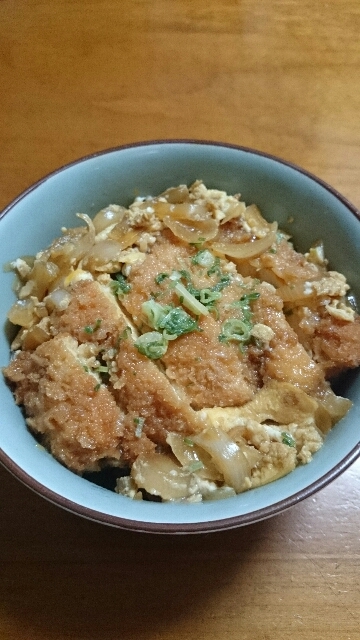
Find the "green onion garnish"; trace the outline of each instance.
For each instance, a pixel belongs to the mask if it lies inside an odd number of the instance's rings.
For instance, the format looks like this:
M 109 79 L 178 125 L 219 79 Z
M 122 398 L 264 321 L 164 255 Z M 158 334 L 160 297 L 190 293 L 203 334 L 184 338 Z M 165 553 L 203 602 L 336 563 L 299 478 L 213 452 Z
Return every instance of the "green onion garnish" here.
M 169 277 L 170 276 L 166 273 L 159 273 L 155 278 L 156 285 L 157 284 L 161 284 L 165 279 Z
M 251 335 L 251 331 L 252 325 L 248 322 L 237 318 L 233 318 L 227 320 L 223 323 L 221 332 L 219 336 L 219 341 L 225 343 L 231 341 L 235 341 L 239 342 L 243 344 L 247 343 L 250 339 Z
M 181 282 L 177 281 L 174 287 L 174 289 L 178 296 L 182 298 L 183 300 L 182 304 L 196 315 L 208 315 L 209 312 L 207 308 L 193 295 L 187 289 Z
M 164 330 L 164 335 L 166 335 L 167 339 L 171 339 L 171 337 L 178 337 L 185 334 L 199 329 L 197 320 L 195 320 L 184 310 L 180 307 L 175 307 L 168 312 L 159 323 L 159 328 Z
M 93 326 L 85 326 L 84 328 L 84 332 L 88 334 L 92 334 L 93 333 L 98 329 L 100 328 L 102 320 L 101 319 L 97 319 L 97 320 Z
M 153 332 L 148 332 L 140 336 L 134 343 L 135 346 L 141 354 L 153 360 L 161 358 L 166 353 L 168 346 L 168 342 L 164 336 L 160 333 L 155 331 Z
M 202 267 L 206 267 L 209 268 L 213 266 L 215 261 L 220 259 L 216 259 L 208 249 L 201 249 L 192 259 L 192 264 L 198 265 Z M 209 276 L 209 271 L 208 274 Z
M 120 272 L 117 273 L 112 276 L 115 278 L 111 284 L 111 289 L 114 295 L 116 295 L 119 297 L 130 292 L 131 290 L 131 285 L 127 281 L 126 277 Z
M 160 304 L 153 299 L 150 299 L 142 304 L 142 312 L 145 316 L 150 327 L 151 327 L 157 330 L 159 329 L 161 321 L 167 314 L 172 307 L 168 305 L 164 306 Z
M 216 274 L 216 275 L 221 276 L 220 263 L 220 258 L 218 257 L 216 257 L 212 266 L 208 269 L 207 274 L 209 276 Z
M 134 419 L 134 423 L 136 427 L 135 430 L 135 437 L 140 438 L 142 434 L 143 428 L 145 422 L 145 418 L 141 417 L 135 417 Z
M 292 435 L 285 431 L 281 433 L 282 441 L 282 443 L 290 447 L 296 447 L 296 442 Z

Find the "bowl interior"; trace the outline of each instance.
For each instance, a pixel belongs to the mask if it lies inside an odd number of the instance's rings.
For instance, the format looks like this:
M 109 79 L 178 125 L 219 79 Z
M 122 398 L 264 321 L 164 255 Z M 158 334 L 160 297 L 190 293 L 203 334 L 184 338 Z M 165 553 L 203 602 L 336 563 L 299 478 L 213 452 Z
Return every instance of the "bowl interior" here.
M 72 164 L 52 174 L 23 194 L 3 212 L 0 222 L 3 264 L 22 255 L 34 254 L 59 235 L 63 226 L 77 226 L 76 212 L 92 215 L 109 203 L 128 205 L 137 195 L 157 194 L 170 186 L 202 179 L 207 186 L 222 189 L 230 193 L 240 193 L 247 204 L 256 203 L 268 220 L 277 220 L 280 227 L 292 235 L 297 248 L 304 252 L 315 240 L 322 239 L 331 267 L 345 274 L 356 296 L 360 301 L 360 283 L 357 273 L 360 260 L 360 221 L 354 208 L 335 192 L 301 170 L 266 155 L 235 147 L 203 143 L 172 142 L 137 145 L 108 151 Z M 58 463 L 38 444 L 26 428 L 23 417 L 2 377 L 0 381 L 0 398 L 2 409 L 0 421 L 0 460 L 21 480 L 45 497 L 66 508 L 93 519 L 128 528 L 152 531 L 204 531 L 235 526 L 267 517 L 289 506 L 323 486 L 351 463 L 359 453 L 360 392 L 359 372 L 350 372 L 342 382 L 341 392 L 355 403 L 347 416 L 336 426 L 310 464 L 298 468 L 288 476 L 268 485 L 226 500 L 196 504 L 163 504 L 132 501 L 109 491 L 73 474 Z M 9 358 L 9 326 L 5 322 L 6 315 L 15 298 L 11 288 L 13 274 L 0 272 L 0 313 L 3 320 L 0 339 L 0 366 L 6 366 Z

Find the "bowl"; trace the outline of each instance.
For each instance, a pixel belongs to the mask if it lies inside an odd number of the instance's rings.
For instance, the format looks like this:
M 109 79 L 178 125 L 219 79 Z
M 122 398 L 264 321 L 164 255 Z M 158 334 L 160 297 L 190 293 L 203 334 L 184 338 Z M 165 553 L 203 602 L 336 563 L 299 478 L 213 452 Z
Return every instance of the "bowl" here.
M 281 228 L 287 230 L 292 216 L 291 234 L 298 249 L 305 252 L 316 239 L 323 239 L 327 257 L 332 267 L 345 274 L 355 295 L 360 301 L 360 281 L 358 277 L 360 258 L 360 215 L 356 208 L 331 187 L 307 172 L 278 158 L 243 147 L 212 142 L 179 140 L 138 143 L 100 152 L 73 162 L 46 176 L 15 199 L 0 215 L 1 263 L 39 251 L 59 235 L 62 226 L 75 226 L 75 213 L 79 211 L 92 215 L 111 202 L 127 205 L 138 195 L 156 195 L 170 186 L 202 179 L 208 187 L 215 187 L 231 193 L 240 192 L 246 203 L 256 203 L 269 221 L 277 220 Z M 360 390 L 358 370 L 345 375 L 342 381 L 341 393 L 353 401 L 351 410 L 326 437 L 324 445 L 314 456 L 310 464 L 298 467 L 290 474 L 269 484 L 227 499 L 190 504 L 134 501 L 95 484 L 69 471 L 38 444 L 27 428 L 23 416 L 2 376 L 0 380 L 1 423 L 0 430 L 0 462 L 15 476 L 28 487 L 44 498 L 67 510 L 91 520 L 127 530 L 177 534 L 218 531 L 250 524 L 278 514 L 318 491 L 341 474 L 359 456 Z M 1 272 L 0 314 L 2 325 L 0 348 L 0 366 L 8 365 L 10 338 L 6 315 L 15 298 L 12 288 L 13 274 Z

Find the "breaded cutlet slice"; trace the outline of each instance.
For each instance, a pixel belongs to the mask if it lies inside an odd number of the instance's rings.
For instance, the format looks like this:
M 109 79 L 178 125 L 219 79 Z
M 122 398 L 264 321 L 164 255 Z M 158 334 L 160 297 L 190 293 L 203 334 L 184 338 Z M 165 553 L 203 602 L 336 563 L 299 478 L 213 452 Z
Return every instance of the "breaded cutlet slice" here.
M 68 288 L 71 298 L 66 310 L 54 310 L 50 317 L 54 333 L 69 333 L 80 343 L 90 342 L 103 348 L 114 346 L 120 333 L 125 329 L 129 322 L 120 307 L 117 299 L 110 289 L 110 285 L 105 285 L 93 280 L 81 280 Z
M 72 470 L 78 472 L 98 470 L 102 461 L 121 461 L 121 440 L 124 428 L 124 415 L 105 385 L 100 384 L 98 379 L 94 374 L 86 372 L 78 353 L 78 342 L 68 334 L 60 334 L 41 345 L 33 352 L 19 351 L 4 372 L 9 382 L 15 385 L 14 393 L 17 403 L 25 407 L 28 425 L 33 432 L 42 435 L 45 443 L 56 458 Z
M 169 432 L 176 432 L 186 436 L 203 430 L 206 425 L 202 418 L 191 408 L 186 398 L 174 388 L 166 376 L 155 362 L 140 354 L 130 335 L 121 341 L 116 360 L 119 379 L 114 391 L 116 398 L 126 415 L 122 445 L 124 458 L 132 463 L 139 454 L 155 450 L 156 446 L 166 447 L 166 438 Z
M 356 314 L 353 322 L 348 322 L 337 319 L 329 315 L 321 319 L 316 326 L 311 344 L 314 358 L 322 367 L 326 373 L 326 377 L 330 378 L 337 375 L 346 369 L 355 368 L 360 365 L 360 316 Z
M 290 383 L 310 394 L 315 393 L 324 381 L 324 373 L 322 367 L 313 360 L 299 341 L 298 337 L 287 321 L 283 311 L 283 302 L 280 297 L 276 295 L 276 291 L 272 285 L 262 284 L 260 288 L 261 296 L 253 303 L 253 316 L 254 322 L 263 324 L 270 327 L 274 334 L 269 344 L 269 348 L 263 355 L 261 368 L 263 383 L 266 384 L 272 380 Z
M 207 406 L 228 406 L 244 404 L 252 398 L 258 387 L 258 377 L 253 365 L 234 343 L 222 344 L 219 340 L 223 318 L 221 307 L 218 318 L 210 314 L 198 317 L 200 331 L 194 331 L 169 342 L 167 352 L 162 359 L 166 374 L 172 383 L 195 409 Z M 155 279 L 160 274 L 170 274 L 174 271 L 182 271 L 190 274 L 194 286 L 199 288 L 214 286 L 218 281 L 218 276 L 209 277 L 193 264 L 192 259 L 198 250 L 180 243 L 169 232 L 154 244 L 141 266 L 133 266 L 128 280 L 132 290 L 122 299 L 122 304 L 138 326 L 144 326 L 144 318 L 141 309 L 143 303 L 153 297 L 161 304 L 180 304 L 179 298 L 168 285 L 168 279 L 161 287 L 157 286 Z M 240 298 L 244 291 L 241 276 L 236 276 L 237 280 L 226 288 L 226 298 L 229 303 Z

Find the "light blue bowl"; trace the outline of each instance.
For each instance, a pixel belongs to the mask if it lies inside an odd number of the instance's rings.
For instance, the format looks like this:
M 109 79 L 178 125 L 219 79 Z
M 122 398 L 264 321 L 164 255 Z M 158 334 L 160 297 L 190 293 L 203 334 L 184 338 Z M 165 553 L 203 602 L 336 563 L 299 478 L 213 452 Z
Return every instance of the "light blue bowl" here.
M 59 235 L 62 226 L 75 226 L 75 212 L 83 212 L 92 215 L 109 203 L 127 205 L 138 195 L 155 195 L 170 186 L 202 179 L 208 187 L 219 188 L 231 193 L 241 193 L 246 203 L 256 203 L 268 220 L 277 220 L 281 228 L 289 230 L 298 248 L 303 251 L 319 238 L 324 241 L 326 254 L 332 267 L 346 275 L 355 295 L 360 299 L 360 214 L 348 201 L 329 186 L 297 167 L 270 156 L 245 148 L 199 141 L 159 141 L 116 148 L 82 159 L 64 167 L 46 177 L 23 193 L 4 210 L 0 218 L 1 262 L 5 263 L 22 255 L 34 254 Z M 346 376 L 341 392 L 355 403 L 347 416 L 330 432 L 322 448 L 308 465 L 299 467 L 289 475 L 273 483 L 226 500 L 193 504 L 156 503 L 133 501 L 93 484 L 69 471 L 38 445 L 27 429 L 21 410 L 15 405 L 12 394 L 1 376 L 0 383 L 0 462 L 26 485 L 45 498 L 68 510 L 93 520 L 124 529 L 164 533 L 183 533 L 206 532 L 232 528 L 262 520 L 283 511 L 322 488 L 346 469 L 360 454 L 360 371 L 355 371 Z M 14 298 L 11 273 L 0 273 L 0 314 L 2 325 L 0 344 L 0 367 L 9 362 L 9 336 L 5 318 Z M 290 230 L 288 222 L 289 215 L 294 219 Z

